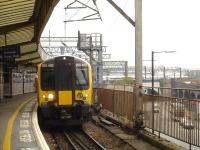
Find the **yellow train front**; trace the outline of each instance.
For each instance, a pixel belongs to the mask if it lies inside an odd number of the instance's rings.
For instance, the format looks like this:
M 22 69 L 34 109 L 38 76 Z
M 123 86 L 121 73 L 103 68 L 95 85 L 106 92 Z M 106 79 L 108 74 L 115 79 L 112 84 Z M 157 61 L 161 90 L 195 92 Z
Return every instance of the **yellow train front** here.
M 53 122 L 55 124 L 77 125 L 82 123 L 90 119 L 91 115 L 92 93 L 92 72 L 90 64 L 85 61 L 75 57 L 69 56 L 62 56 L 56 57 L 48 60 L 38 65 L 38 101 L 39 105 L 38 110 L 42 115 L 43 118 L 45 118 L 45 122 Z

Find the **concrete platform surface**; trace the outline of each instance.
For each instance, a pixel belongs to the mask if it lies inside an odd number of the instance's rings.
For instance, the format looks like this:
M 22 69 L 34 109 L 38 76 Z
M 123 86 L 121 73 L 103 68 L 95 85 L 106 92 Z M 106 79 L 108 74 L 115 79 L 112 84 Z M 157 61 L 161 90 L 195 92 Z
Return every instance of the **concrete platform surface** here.
M 25 145 L 21 143 L 23 140 L 30 141 L 30 135 L 32 139 L 35 139 L 31 136 L 33 135 L 32 130 L 30 130 L 31 126 L 31 113 L 36 102 L 36 96 L 35 92 L 30 94 L 26 94 L 17 96 L 12 97 L 14 98 L 4 99 L 4 100 L 0 105 L 0 149 L 5 150 L 11 150 L 9 149 L 16 150 L 25 150 L 31 147 Z M 37 146 L 33 144 L 36 149 L 37 150 Z M 30 132 L 32 134 L 27 134 Z

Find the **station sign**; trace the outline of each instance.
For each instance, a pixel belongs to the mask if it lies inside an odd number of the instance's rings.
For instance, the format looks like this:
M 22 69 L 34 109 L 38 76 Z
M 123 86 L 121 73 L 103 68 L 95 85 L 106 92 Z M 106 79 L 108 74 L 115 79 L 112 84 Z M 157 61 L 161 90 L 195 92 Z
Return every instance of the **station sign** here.
M 16 46 L 6 46 L 0 47 L 0 60 L 7 60 L 15 58 L 19 58 L 20 56 L 20 46 L 18 45 L 14 45 Z

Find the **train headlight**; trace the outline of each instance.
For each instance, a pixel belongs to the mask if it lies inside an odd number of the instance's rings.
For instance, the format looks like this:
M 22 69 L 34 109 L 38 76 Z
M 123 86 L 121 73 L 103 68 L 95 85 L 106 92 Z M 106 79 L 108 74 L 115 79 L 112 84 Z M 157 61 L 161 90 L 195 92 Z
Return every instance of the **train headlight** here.
M 41 97 L 46 98 L 46 96 L 44 95 Z
M 82 99 L 83 98 L 83 94 L 82 93 L 78 93 L 77 96 L 78 98 Z
M 53 99 L 54 97 L 54 95 L 52 94 L 48 94 L 48 99 Z
M 85 94 L 85 97 L 88 97 L 88 94 Z

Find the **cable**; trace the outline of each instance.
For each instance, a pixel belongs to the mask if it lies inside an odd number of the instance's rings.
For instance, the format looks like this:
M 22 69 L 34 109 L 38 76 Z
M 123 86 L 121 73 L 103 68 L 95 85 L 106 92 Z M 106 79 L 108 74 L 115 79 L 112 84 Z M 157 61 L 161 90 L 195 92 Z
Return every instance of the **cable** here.
M 70 20 L 76 15 L 77 15 L 80 10 L 79 8 L 68 20 Z M 90 1 L 91 0 L 89 0 L 84 4 L 88 4 Z M 77 0 L 75 0 L 75 1 L 76 1 Z
M 114 24 L 115 24 L 119 17 L 118 15 L 112 22 L 109 26 L 107 30 L 108 31 L 109 30 L 110 31 L 113 25 Z M 126 1 L 122 8 L 123 9 L 126 7 L 128 0 L 126 0 Z

